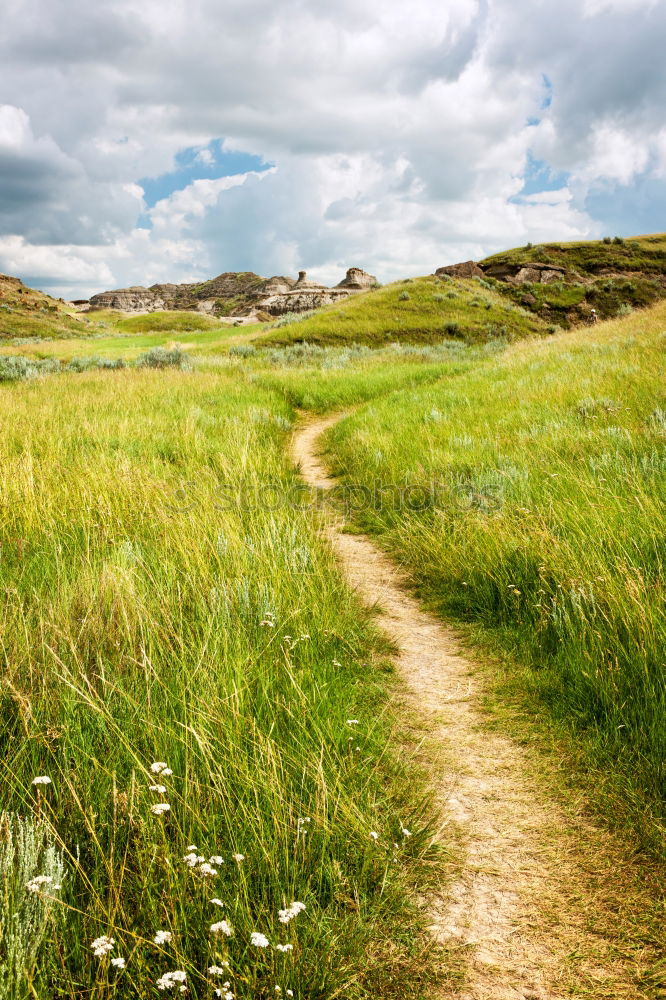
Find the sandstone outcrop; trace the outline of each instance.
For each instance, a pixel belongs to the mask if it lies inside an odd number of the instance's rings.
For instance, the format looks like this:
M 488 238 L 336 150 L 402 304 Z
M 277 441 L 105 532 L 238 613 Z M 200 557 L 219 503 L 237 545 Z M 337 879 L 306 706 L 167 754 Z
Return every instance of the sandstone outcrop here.
M 550 263 L 531 262 L 527 263 L 505 263 L 489 264 L 485 266 L 483 271 L 487 276 L 518 285 L 533 283 L 551 284 L 555 282 L 564 280 L 567 274 L 567 269 Z
M 202 284 L 156 284 L 146 288 L 138 286 L 99 293 L 90 298 L 90 309 L 110 309 L 142 313 L 166 310 L 195 310 L 216 316 L 247 317 L 260 312 L 275 316 L 290 312 L 306 311 L 341 300 L 374 286 L 377 278 L 356 267 L 349 269 L 338 286 L 331 288 L 309 280 L 305 271 L 300 271 L 298 280 L 282 276 L 265 279 L 251 272 L 227 272 Z
M 484 278 L 484 272 L 475 261 L 468 261 L 452 265 L 449 265 L 438 268 L 435 272 L 436 276 L 446 275 L 450 277 L 468 279 L 476 277 Z

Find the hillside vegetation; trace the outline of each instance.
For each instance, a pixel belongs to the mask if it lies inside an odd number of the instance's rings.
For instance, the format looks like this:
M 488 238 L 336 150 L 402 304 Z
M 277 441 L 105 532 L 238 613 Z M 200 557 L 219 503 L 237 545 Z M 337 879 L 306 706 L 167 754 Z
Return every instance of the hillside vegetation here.
M 329 306 L 302 318 L 295 317 L 269 333 L 263 341 L 268 344 L 283 344 L 305 342 L 327 345 L 356 343 L 375 346 L 396 342 L 433 344 L 444 339 L 456 338 L 469 343 L 481 343 L 500 338 L 509 341 L 546 333 L 548 328 L 541 320 L 520 307 L 508 302 L 484 283 L 429 276 L 399 282 L 354 296 L 340 304 Z
M 68 338 L 86 336 L 95 325 L 86 317 L 69 315 L 63 303 L 26 286 L 17 278 L 0 275 L 0 342 L 17 338 Z
M 539 315 L 545 321 L 568 327 L 589 322 L 593 308 L 601 318 L 608 318 L 653 304 L 666 296 L 666 234 L 655 234 L 631 239 L 618 238 L 584 242 L 531 244 L 491 256 L 480 262 L 482 268 L 488 272 L 488 278 L 501 294 Z M 493 282 L 492 275 L 532 263 L 547 263 L 566 269 L 561 281 L 549 283 L 529 282 L 516 285 L 502 281 Z

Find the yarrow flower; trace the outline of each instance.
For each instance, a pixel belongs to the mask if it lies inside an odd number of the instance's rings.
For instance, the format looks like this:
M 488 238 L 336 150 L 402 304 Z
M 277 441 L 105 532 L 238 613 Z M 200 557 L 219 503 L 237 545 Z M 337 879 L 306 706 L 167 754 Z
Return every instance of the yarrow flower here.
M 36 876 L 26 883 L 26 888 L 28 892 L 35 894 L 40 892 L 44 888 L 52 883 L 54 879 L 50 876 L 44 875 Z
M 261 948 L 265 948 L 269 947 L 270 943 L 268 939 L 264 934 L 257 932 L 252 932 L 251 934 L 250 941 L 251 945 Z
M 228 937 L 233 936 L 233 930 L 230 924 L 225 919 L 216 923 L 210 924 L 210 932 L 214 934 L 220 933 Z
M 221 976 L 225 974 L 226 968 L 218 965 L 214 965 L 208 968 L 208 974 L 212 976 Z M 225 964 L 228 969 L 228 963 L 225 963 Z M 225 983 L 225 988 L 228 984 Z
M 183 861 L 190 867 L 194 867 L 205 862 L 205 857 L 198 855 L 193 851 L 183 857 Z
M 160 794 L 165 794 L 167 790 L 166 786 L 159 784 L 154 784 L 149 786 L 149 790 L 153 792 Z
M 197 873 L 202 877 L 213 877 L 217 875 L 218 871 L 209 864 L 205 862 L 199 865 L 197 869 Z
M 412 835 L 411 831 L 410 831 L 406 828 L 402 828 L 401 832 L 404 837 L 407 838 L 411 837 Z
M 275 945 L 275 949 L 280 952 L 285 953 L 293 951 L 293 944 L 287 943 L 289 944 L 279 944 L 279 943 Z
M 46 776 L 38 776 L 32 779 L 32 785 L 36 786 L 43 785 L 47 785 L 52 783 L 50 777 Z
M 243 862 L 245 860 L 245 856 L 242 854 L 236 853 L 232 855 L 233 860 L 237 862 L 239 864 Z
M 224 864 L 224 860 L 221 856 L 217 855 L 215 856 L 211 856 L 208 860 L 209 864 L 218 865 Z
M 172 972 L 168 972 L 162 975 L 156 982 L 157 988 L 162 991 L 172 989 L 179 983 L 185 983 L 187 977 L 185 972 L 181 970 L 177 970 Z M 180 986 L 181 992 L 184 987 Z
M 170 943 L 172 939 L 172 932 L 165 930 L 159 930 L 154 936 L 153 940 L 156 945 L 161 945 L 166 943 Z
M 166 777 L 172 775 L 173 773 L 172 769 L 169 768 L 166 762 L 153 762 L 150 766 L 150 771 L 157 775 L 161 775 Z
M 378 833 L 372 830 L 369 834 L 370 838 L 374 840 L 375 841 L 377 841 L 379 837 Z
M 357 725 L 359 724 L 359 720 L 355 719 L 348 719 L 347 721 L 347 725 L 354 726 L 352 725 Z
M 160 816 L 168 812 L 171 808 L 170 804 L 166 803 L 158 803 L 150 807 L 152 808 L 149 810 L 155 815 Z
M 118 956 L 110 960 L 110 964 L 118 969 L 122 969 L 126 968 L 126 961 L 124 957 Z
M 210 900 L 210 903 L 222 907 L 225 905 L 223 901 L 216 897 Z
M 287 908 L 279 910 L 279 921 L 282 923 L 287 924 L 301 912 L 307 908 L 302 902 L 295 901 Z
M 93 940 L 91 945 L 94 955 L 99 958 L 103 957 L 112 951 L 115 945 L 115 939 L 104 935 Z

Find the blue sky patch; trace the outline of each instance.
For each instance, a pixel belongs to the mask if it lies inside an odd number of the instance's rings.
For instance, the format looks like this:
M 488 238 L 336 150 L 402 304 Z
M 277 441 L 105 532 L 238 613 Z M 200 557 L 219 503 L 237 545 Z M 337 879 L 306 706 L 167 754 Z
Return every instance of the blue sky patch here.
M 567 172 L 555 171 L 547 162 L 534 157 L 529 151 L 524 176 L 524 185 L 522 190 L 516 195 L 509 199 L 512 203 L 521 203 L 525 197 L 547 191 L 559 190 L 566 186 L 571 175 Z
M 225 151 L 222 147 L 223 140 L 215 138 L 204 147 L 189 147 L 180 151 L 175 158 L 176 166 L 174 170 L 156 177 L 141 178 L 137 183 L 143 188 L 145 202 L 150 209 L 159 201 L 199 179 L 216 179 L 252 171 L 265 171 L 273 165 L 265 162 L 261 157 L 243 152 Z

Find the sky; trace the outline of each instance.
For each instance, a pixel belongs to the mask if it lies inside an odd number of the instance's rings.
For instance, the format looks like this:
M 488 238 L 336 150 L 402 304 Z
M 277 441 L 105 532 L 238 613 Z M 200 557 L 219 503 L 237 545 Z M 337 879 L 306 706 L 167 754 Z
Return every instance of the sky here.
M 336 284 L 349 266 L 361 266 L 384 282 L 526 243 L 666 231 L 666 0 L 270 0 L 46 0 L 7 0 L 0 39 L 0 270 L 59 297 L 84 298 L 100 290 L 163 281 L 199 281 L 226 271 L 251 270 L 263 275 L 307 273 L 318 280 Z

